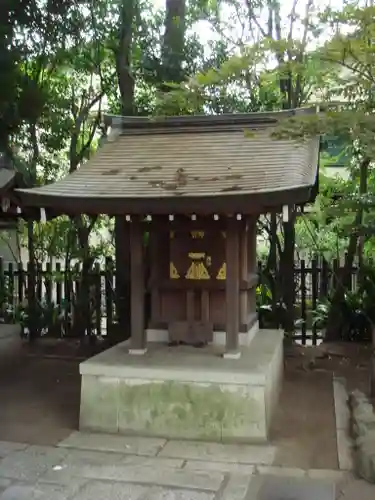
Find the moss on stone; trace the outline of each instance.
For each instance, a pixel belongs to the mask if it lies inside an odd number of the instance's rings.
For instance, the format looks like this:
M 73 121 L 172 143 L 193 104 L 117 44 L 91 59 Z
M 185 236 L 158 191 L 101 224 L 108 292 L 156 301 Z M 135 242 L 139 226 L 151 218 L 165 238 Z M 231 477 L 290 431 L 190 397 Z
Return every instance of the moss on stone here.
M 192 384 L 169 381 L 160 383 L 154 382 L 131 385 L 125 382 L 120 382 L 119 407 L 119 430 L 129 430 L 140 431 L 147 429 L 153 433 L 170 437 L 178 436 L 206 438 L 217 440 L 221 440 L 223 435 L 247 435 L 246 429 L 260 419 L 260 405 L 258 401 L 240 388 L 229 390 L 214 384 Z

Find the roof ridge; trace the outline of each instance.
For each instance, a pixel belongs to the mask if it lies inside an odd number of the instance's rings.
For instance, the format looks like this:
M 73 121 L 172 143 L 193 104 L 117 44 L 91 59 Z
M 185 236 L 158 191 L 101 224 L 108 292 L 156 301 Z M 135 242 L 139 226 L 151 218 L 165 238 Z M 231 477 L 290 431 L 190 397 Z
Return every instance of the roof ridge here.
M 310 107 L 308 108 L 298 108 L 289 110 L 241 113 L 229 113 L 218 115 L 202 115 L 160 116 L 151 117 L 139 116 L 103 115 L 103 120 L 106 125 L 115 128 L 120 128 L 124 130 L 149 129 L 168 129 L 178 127 L 185 129 L 187 127 L 209 127 L 212 131 L 222 126 L 255 125 L 273 125 L 282 119 L 302 114 L 313 114 L 317 112 L 316 107 Z

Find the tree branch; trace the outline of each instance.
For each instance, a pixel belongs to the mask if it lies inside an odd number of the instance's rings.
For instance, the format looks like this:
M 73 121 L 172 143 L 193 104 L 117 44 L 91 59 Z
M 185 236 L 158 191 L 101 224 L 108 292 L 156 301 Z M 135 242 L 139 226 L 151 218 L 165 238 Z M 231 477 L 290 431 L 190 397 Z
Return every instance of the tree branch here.
M 86 118 L 91 108 L 101 100 L 105 94 L 104 90 L 102 90 L 84 106 L 81 109 L 75 121 L 74 128 L 72 132 L 71 137 L 69 152 L 69 156 L 70 164 L 69 173 L 75 171 L 78 165 L 80 160 L 77 156 L 77 147 L 79 135 L 81 130 L 82 124 Z
M 135 84 L 131 69 L 131 49 L 133 41 L 133 21 L 135 13 L 135 0 L 121 0 L 120 18 L 119 39 L 119 44 L 115 51 L 116 67 L 120 93 L 122 102 L 122 111 L 124 115 L 134 115 L 134 88 Z
M 245 0 L 245 2 L 248 12 L 249 20 L 254 22 L 262 35 L 265 38 L 269 37 L 273 34 L 267 34 L 263 27 L 260 24 L 254 11 L 253 5 L 252 4 L 252 0 Z
M 288 40 L 290 43 L 293 39 L 293 34 L 294 24 L 297 18 L 296 13 L 296 9 L 298 2 L 298 0 L 293 0 L 292 11 L 291 9 L 290 18 L 290 24 L 288 38 Z
M 362 71 L 358 69 L 354 69 L 351 65 L 347 63 L 343 60 L 339 60 L 329 56 L 321 55 L 321 60 L 326 62 L 333 63 L 337 64 L 348 69 L 353 72 L 357 73 L 360 76 L 365 79 L 368 79 L 369 77 L 367 74 Z M 374 80 L 371 76 L 371 80 L 374 81 Z

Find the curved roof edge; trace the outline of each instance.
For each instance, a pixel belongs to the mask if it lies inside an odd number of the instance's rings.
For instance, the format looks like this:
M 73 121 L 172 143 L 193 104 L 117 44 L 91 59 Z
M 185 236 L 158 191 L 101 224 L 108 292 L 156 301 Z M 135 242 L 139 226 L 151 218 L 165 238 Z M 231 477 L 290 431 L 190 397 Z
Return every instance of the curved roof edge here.
M 251 195 L 245 194 L 228 195 L 224 199 L 220 196 L 208 197 L 197 197 L 191 196 L 183 198 L 178 197 L 178 202 L 173 198 L 155 198 L 146 201 L 140 198 L 115 198 L 111 197 L 93 198 L 88 197 L 83 198 L 78 195 L 59 197 L 47 194 L 37 195 L 30 190 L 16 190 L 21 200 L 26 206 L 43 208 L 54 213 L 54 215 L 63 214 L 71 215 L 83 213 L 91 215 L 103 214 L 114 215 L 146 215 L 187 214 L 206 215 L 217 214 L 225 215 L 237 213 L 250 214 L 257 214 L 264 213 L 279 209 L 284 205 L 300 205 L 310 201 L 314 186 L 305 186 L 274 192 L 271 197 L 269 192 L 255 193 Z

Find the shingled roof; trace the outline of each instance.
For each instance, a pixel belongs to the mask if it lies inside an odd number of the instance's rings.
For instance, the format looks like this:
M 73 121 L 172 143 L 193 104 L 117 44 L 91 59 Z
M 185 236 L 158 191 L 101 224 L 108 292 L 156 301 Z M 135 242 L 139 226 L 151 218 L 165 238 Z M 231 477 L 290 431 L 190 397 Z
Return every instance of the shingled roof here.
M 26 186 L 22 174 L 14 169 L 12 162 L 6 158 L 4 154 L 0 153 L 0 223 L 2 230 L 9 225 L 13 225 L 20 216 L 21 218 L 21 211 L 13 196 L 15 188 L 22 188 Z M 22 216 L 26 216 L 24 212 Z
M 114 118 L 111 123 L 115 125 L 107 142 L 79 170 L 52 184 L 37 188 L 17 190 L 26 203 L 36 206 L 56 208 L 66 204 L 80 201 L 87 208 L 92 202 L 104 206 L 103 202 L 116 199 L 124 208 L 134 206 L 134 200 L 142 201 L 146 209 L 153 200 L 158 200 L 158 204 L 173 199 L 186 207 L 186 200 L 211 199 L 268 194 L 270 205 L 276 193 L 312 188 L 316 180 L 319 148 L 319 138 L 313 137 L 301 142 L 289 140 L 276 140 L 270 137 L 281 114 L 266 114 L 228 115 L 217 117 L 179 117 L 161 120 Z M 292 199 L 290 203 L 301 202 Z

